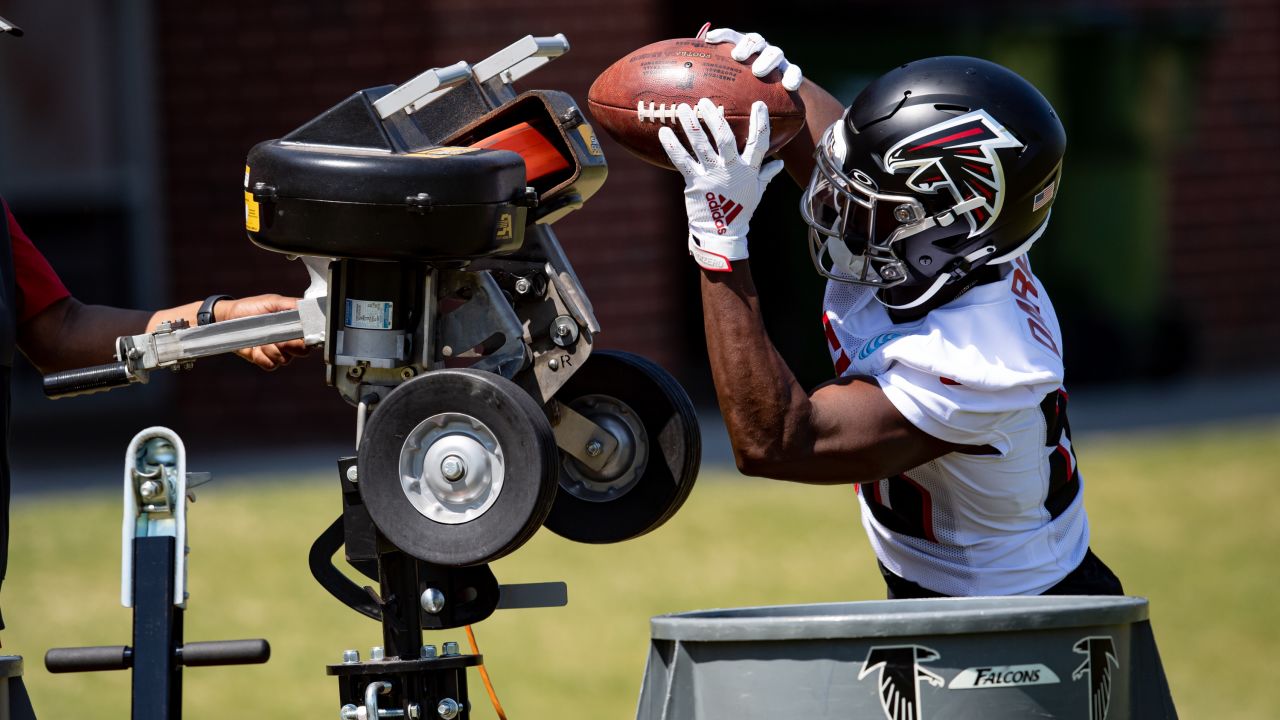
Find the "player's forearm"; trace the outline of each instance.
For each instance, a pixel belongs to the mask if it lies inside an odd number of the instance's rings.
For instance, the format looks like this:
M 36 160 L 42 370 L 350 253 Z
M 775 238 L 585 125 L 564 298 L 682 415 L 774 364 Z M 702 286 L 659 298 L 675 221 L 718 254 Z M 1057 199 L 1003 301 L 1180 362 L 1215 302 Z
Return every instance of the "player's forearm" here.
M 784 161 L 788 174 L 802 187 L 806 186 L 811 176 L 814 165 L 814 152 L 822 135 L 828 127 L 842 116 L 844 108 L 840 101 L 823 88 L 810 80 L 805 79 L 798 91 L 805 107 L 806 126 L 796 137 L 778 152 L 778 157 Z
M 707 345 L 717 396 L 739 468 L 744 474 L 785 479 L 799 479 L 784 470 L 810 453 L 813 445 L 809 420 L 812 409 L 807 394 L 770 341 L 762 319 L 757 295 L 746 261 L 733 262 L 734 272 L 703 272 L 701 284 Z
M 150 313 L 98 305 L 86 305 L 72 298 L 66 298 L 24 323 L 19 329 L 19 348 L 40 371 L 45 373 L 106 363 L 114 359 L 116 337 L 146 332 Z

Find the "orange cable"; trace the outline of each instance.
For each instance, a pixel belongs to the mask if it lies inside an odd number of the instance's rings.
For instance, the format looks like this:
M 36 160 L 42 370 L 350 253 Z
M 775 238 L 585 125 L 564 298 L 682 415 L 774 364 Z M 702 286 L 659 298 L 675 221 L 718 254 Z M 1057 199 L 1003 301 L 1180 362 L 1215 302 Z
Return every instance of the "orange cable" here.
M 477 667 L 496 713 L 499 720 L 508 720 L 506 715 L 497 697 L 486 668 L 482 661 Z M 471 626 L 467 625 L 465 629 L 472 653 L 476 655 L 480 655 L 479 649 Z

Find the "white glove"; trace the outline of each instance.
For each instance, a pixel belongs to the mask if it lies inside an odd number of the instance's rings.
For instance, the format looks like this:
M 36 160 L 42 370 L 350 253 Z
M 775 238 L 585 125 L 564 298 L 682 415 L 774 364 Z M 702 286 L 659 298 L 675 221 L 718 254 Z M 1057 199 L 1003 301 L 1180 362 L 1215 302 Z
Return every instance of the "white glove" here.
M 716 28 L 705 33 L 704 41 L 711 44 L 726 43 L 734 43 L 735 46 L 731 52 L 731 57 L 738 62 L 745 62 L 752 55 L 759 53 L 751 68 L 755 77 L 762 77 L 777 69 L 782 69 L 782 86 L 792 92 L 799 88 L 803 80 L 801 68 L 787 61 L 782 50 L 776 46 L 770 44 L 758 33 L 742 34 L 734 30 L 725 28 Z
M 664 126 L 659 131 L 659 139 L 670 160 L 687 182 L 684 193 L 689 224 L 689 251 L 700 266 L 707 270 L 730 271 L 730 261 L 747 259 L 747 236 L 750 220 L 767 185 L 784 167 L 780 159 L 760 167 L 769 146 L 770 128 L 767 106 L 759 100 L 752 105 L 748 134 L 740 156 L 733 132 L 720 109 L 707 98 L 698 101 L 698 112 L 710 131 L 716 147 L 712 147 L 693 109 L 687 103 L 676 107 L 677 118 L 694 152 L 692 157 L 683 147 L 672 129 Z

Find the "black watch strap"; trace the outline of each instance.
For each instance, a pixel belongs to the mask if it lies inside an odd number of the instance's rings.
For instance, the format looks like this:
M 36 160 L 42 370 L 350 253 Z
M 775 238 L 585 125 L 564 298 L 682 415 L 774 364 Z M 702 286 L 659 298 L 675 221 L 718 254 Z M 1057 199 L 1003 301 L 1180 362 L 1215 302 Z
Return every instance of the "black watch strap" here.
M 232 300 L 232 296 L 224 294 L 218 294 L 210 296 L 203 301 L 196 315 L 197 325 L 201 326 L 215 323 L 214 310 L 216 303 L 222 300 Z

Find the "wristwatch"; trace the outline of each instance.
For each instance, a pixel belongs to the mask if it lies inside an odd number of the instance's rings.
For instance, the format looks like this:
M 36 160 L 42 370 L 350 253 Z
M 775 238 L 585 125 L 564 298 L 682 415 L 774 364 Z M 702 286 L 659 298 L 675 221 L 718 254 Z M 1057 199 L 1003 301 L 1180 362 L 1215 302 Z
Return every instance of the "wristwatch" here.
M 232 296 L 224 294 L 218 294 L 210 296 L 204 300 L 199 309 L 196 316 L 198 326 L 208 325 L 215 322 L 214 307 L 220 300 L 232 300 Z

